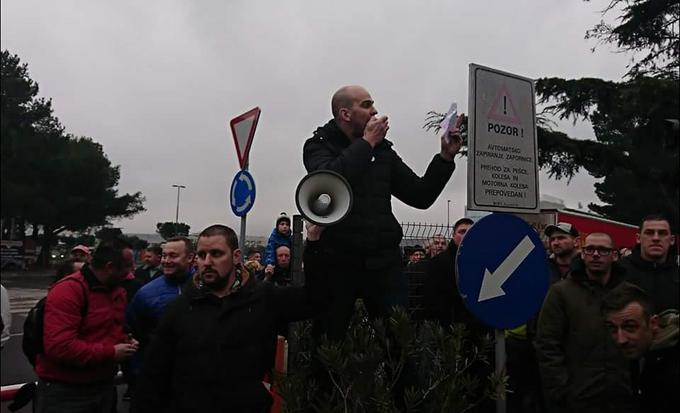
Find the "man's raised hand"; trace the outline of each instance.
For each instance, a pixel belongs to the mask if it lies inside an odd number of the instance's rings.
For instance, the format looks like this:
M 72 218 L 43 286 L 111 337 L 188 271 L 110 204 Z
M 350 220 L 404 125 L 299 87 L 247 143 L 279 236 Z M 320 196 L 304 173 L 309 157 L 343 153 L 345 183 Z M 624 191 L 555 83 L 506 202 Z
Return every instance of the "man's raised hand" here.
M 462 146 L 462 137 L 460 131 L 461 126 L 465 118 L 465 114 L 461 114 L 457 119 L 454 128 L 446 132 L 441 138 L 441 149 L 440 156 L 448 161 L 452 161 L 455 159 L 455 155 L 459 152 Z

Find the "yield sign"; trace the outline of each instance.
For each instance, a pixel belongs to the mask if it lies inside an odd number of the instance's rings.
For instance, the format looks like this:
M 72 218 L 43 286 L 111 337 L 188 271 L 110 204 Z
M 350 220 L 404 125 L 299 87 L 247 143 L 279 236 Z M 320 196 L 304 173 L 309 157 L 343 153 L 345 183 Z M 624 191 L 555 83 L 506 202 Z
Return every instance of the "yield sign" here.
M 487 115 L 489 119 L 503 122 L 507 122 L 512 124 L 521 125 L 521 123 L 508 89 L 504 82 L 499 90 L 490 110 Z
M 230 125 L 241 169 L 244 169 L 244 166 L 247 162 L 249 153 L 252 143 L 259 118 L 261 112 L 258 106 L 251 110 L 230 120 Z

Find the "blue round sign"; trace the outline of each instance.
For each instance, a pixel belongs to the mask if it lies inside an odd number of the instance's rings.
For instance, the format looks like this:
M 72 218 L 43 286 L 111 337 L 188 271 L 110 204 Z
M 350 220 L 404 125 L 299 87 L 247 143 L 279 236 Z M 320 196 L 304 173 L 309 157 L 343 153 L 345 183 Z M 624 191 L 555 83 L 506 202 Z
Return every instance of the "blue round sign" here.
M 240 170 L 235 176 L 232 182 L 230 192 L 230 203 L 232 211 L 236 216 L 243 217 L 250 211 L 254 204 L 256 192 L 254 180 L 251 174 L 245 170 Z
M 549 286 L 549 275 L 545 250 L 538 233 L 528 223 L 513 215 L 495 213 L 482 218 L 471 227 L 465 235 L 458 250 L 456 268 L 459 291 L 466 306 L 478 319 L 490 326 L 501 329 L 513 328 L 521 325 L 531 319 L 540 309 Z

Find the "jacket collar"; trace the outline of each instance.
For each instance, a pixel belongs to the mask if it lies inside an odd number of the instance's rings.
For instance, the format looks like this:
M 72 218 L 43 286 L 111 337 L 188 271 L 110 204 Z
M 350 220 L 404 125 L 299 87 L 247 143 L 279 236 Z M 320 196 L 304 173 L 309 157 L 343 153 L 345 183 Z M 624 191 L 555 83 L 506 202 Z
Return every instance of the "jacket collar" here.
M 177 285 L 182 285 L 188 283 L 188 280 L 192 277 L 192 273 L 188 271 L 182 277 L 178 278 L 173 278 L 167 277 L 163 274 L 161 273 L 160 277 L 163 277 L 164 281 L 166 284 Z
M 349 145 L 351 142 L 344 134 L 337 124 L 333 118 L 324 125 L 316 129 L 313 136 L 323 140 L 327 140 L 342 147 L 350 146 Z
M 99 288 L 107 288 L 107 286 L 102 283 L 95 275 L 92 271 L 89 264 L 85 264 L 80 271 L 85 281 L 90 289 Z
M 210 299 L 218 299 L 209 289 L 204 286 L 198 277 L 198 271 L 193 276 L 190 282 L 187 282 L 184 291 L 184 295 L 191 301 Z M 246 282 L 243 283 L 242 287 L 232 291 L 227 297 L 238 296 L 242 294 L 247 295 L 251 294 L 257 284 L 255 278 L 240 262 L 238 265 L 241 272 L 247 274 L 246 278 Z
M 571 268 L 568 277 L 581 284 L 588 285 L 601 285 L 589 279 L 585 271 L 585 262 L 578 256 L 571 261 Z M 611 273 L 608 283 L 603 287 L 606 289 L 610 289 L 622 282 L 624 278 L 625 270 L 618 262 L 612 263 Z
M 641 248 L 639 244 L 632 250 L 631 255 L 627 258 L 638 268 L 647 271 L 651 271 L 670 268 L 674 266 L 675 258 L 673 251 L 673 245 L 670 249 L 666 261 L 662 263 L 657 263 L 644 260 L 641 256 Z

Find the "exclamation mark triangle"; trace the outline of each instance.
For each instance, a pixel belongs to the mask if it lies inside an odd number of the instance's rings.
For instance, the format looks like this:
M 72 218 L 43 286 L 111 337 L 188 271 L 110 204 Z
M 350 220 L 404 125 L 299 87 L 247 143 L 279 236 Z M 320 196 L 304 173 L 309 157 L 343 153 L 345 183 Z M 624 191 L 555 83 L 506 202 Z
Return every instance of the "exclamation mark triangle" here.
M 488 119 L 514 124 L 521 125 L 521 122 L 516 110 L 509 92 L 505 83 L 503 83 L 487 115 Z

